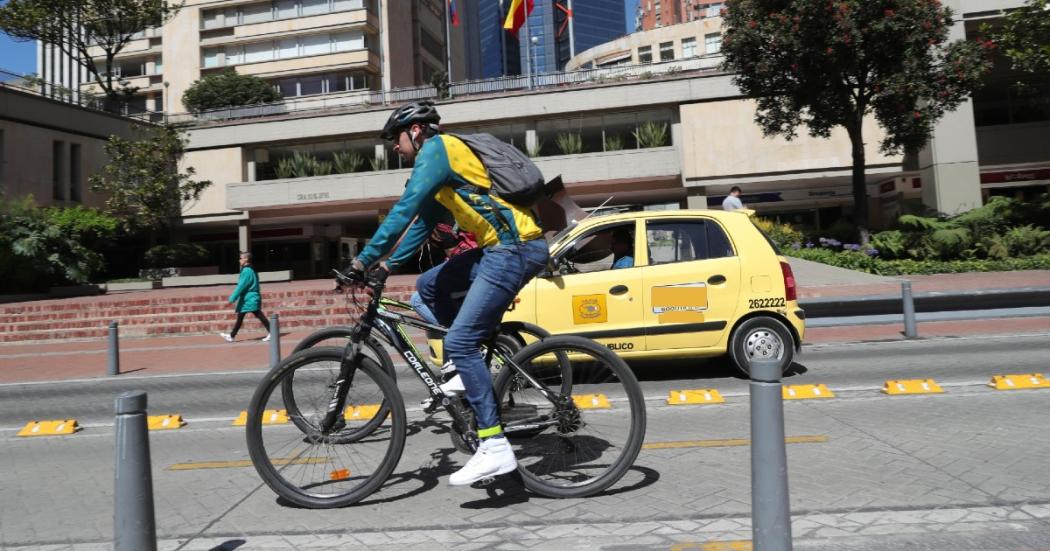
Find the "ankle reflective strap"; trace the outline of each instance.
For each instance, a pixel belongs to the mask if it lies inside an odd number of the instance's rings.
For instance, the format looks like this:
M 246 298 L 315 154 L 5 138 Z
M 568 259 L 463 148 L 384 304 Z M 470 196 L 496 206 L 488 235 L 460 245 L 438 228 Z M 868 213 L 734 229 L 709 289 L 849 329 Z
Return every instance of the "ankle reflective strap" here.
M 502 428 L 500 424 L 496 426 L 482 429 L 479 429 L 478 434 L 478 438 L 486 438 L 502 434 Z

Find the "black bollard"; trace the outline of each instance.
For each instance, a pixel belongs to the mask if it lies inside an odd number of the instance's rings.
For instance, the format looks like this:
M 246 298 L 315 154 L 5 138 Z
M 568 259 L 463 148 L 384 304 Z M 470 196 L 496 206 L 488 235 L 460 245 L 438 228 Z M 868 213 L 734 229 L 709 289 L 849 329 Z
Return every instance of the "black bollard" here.
M 116 400 L 116 425 L 115 498 L 114 521 L 114 551 L 157 551 L 156 536 L 147 417 L 146 413 L 147 395 L 145 391 L 131 391 L 121 394 Z

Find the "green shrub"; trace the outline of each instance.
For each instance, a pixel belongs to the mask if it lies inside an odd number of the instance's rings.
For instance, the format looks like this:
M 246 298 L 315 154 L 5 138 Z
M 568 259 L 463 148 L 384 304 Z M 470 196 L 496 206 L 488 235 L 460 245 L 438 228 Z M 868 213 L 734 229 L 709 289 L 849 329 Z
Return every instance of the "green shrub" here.
M 336 173 L 343 174 L 357 172 L 364 164 L 366 160 L 364 156 L 357 152 L 353 151 L 336 152 L 333 157 L 334 168 Z
M 202 245 L 185 243 L 170 245 L 156 245 L 145 252 L 144 261 L 147 267 L 152 268 L 183 267 L 201 266 L 209 264 L 210 258 L 208 251 Z
M 578 133 L 566 133 L 557 135 L 555 142 L 558 149 L 563 155 L 578 154 L 582 151 L 582 136 Z
M 622 136 L 610 135 L 612 136 L 607 135 L 604 139 L 604 151 L 619 151 L 624 149 L 624 140 Z
M 229 68 L 221 73 L 207 76 L 193 83 L 183 95 L 182 101 L 188 110 L 195 112 L 210 109 L 226 107 L 243 106 L 276 101 L 282 99 L 281 94 L 272 85 L 257 77 L 250 75 L 239 75 L 234 68 Z
M 661 147 L 669 145 L 668 134 L 668 124 L 654 121 L 649 121 L 640 125 L 633 133 L 637 141 L 640 148 L 648 148 Z
M 388 161 L 386 157 L 374 156 L 370 161 L 370 165 L 373 171 L 377 171 L 386 170 L 388 166 Z
M 975 259 L 961 260 L 916 260 L 912 259 L 886 260 L 871 257 L 859 252 L 849 251 L 837 252 L 822 248 L 806 249 L 797 250 L 783 250 L 786 255 L 822 263 L 843 268 L 856 270 L 881 275 L 925 275 L 929 274 L 1050 269 L 1050 254 L 1042 254 L 1019 258 L 1010 258 L 1002 260 Z
M 317 176 L 324 176 L 332 174 L 333 168 L 333 161 L 325 161 L 315 160 L 312 170 L 312 175 Z
M 788 224 L 775 222 L 771 220 L 759 218 L 753 218 L 755 225 L 763 231 L 777 247 L 782 250 L 799 247 L 805 242 L 805 237 L 803 233 Z
M 898 230 L 891 230 L 877 233 L 872 235 L 870 244 L 871 248 L 875 249 L 880 257 L 884 259 L 888 259 L 905 258 L 908 253 L 908 244 L 904 233 Z
M 1002 237 L 1002 242 L 1008 250 L 1011 255 L 1018 256 L 1027 256 L 1034 255 L 1045 252 L 1050 249 L 1050 231 L 1037 228 L 1032 225 L 1024 225 L 1026 226 L 1014 227 L 1007 231 Z

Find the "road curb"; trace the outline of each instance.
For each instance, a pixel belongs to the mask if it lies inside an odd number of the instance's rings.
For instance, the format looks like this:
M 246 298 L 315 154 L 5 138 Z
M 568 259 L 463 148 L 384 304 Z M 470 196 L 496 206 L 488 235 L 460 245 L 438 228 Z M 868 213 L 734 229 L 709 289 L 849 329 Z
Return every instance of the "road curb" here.
M 1050 287 L 1028 287 L 1009 289 L 993 289 L 959 292 L 929 292 L 913 294 L 916 312 L 922 313 L 948 311 L 993 309 L 1041 306 L 1050 306 Z M 901 294 L 886 294 L 867 297 L 838 297 L 803 299 L 798 302 L 804 310 L 807 318 L 821 318 L 897 314 L 904 314 Z

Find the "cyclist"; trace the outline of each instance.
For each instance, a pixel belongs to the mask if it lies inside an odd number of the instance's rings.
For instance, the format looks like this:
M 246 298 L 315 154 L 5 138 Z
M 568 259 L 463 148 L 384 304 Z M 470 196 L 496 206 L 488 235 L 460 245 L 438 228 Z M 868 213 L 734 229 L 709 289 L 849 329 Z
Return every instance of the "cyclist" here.
M 439 322 L 450 328 L 443 345 L 446 358 L 454 363 L 465 388 L 465 396 L 474 412 L 480 441 L 477 452 L 449 480 L 449 485 L 466 485 L 517 469 L 515 454 L 503 433 L 492 382 L 480 350 L 481 343 L 497 325 L 519 291 L 548 264 L 548 248 L 540 226 L 529 209 L 513 205 L 485 192 L 492 186 L 486 169 L 478 156 L 457 137 L 440 133 L 440 116 L 429 100 L 402 105 L 391 114 L 381 134 L 404 160 L 415 164 L 404 192 L 370 242 L 349 267 L 359 277 L 379 263 L 380 268 L 390 270 L 411 257 L 439 222 L 455 223 L 475 236 L 479 247 L 456 256 L 443 263 L 432 285 L 419 291 Z M 379 262 L 408 230 L 386 265 Z M 452 298 L 455 293 L 467 291 L 460 305 Z

